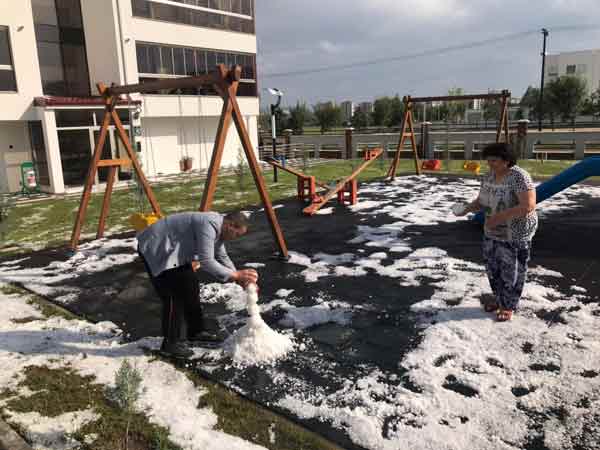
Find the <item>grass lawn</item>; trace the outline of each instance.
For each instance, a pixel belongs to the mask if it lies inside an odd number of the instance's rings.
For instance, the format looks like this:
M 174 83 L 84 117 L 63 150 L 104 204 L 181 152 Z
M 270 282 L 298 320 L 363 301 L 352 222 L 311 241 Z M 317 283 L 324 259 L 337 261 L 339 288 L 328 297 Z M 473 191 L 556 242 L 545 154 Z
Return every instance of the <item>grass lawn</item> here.
M 36 249 L 63 245 L 69 241 L 80 201 L 80 195 L 56 199 L 50 199 L 34 203 L 18 205 L 9 211 L 8 219 L 0 223 L 0 255 L 24 253 Z M 178 181 L 158 184 L 152 187 L 164 213 L 169 214 L 178 212 L 198 210 L 205 182 L 197 178 L 183 177 Z M 223 176 L 219 178 L 213 206 L 216 211 L 238 210 L 261 203 L 250 174 L 247 170 L 243 177 L 236 175 Z M 113 193 L 111 208 L 106 227 L 106 235 L 130 230 L 129 215 L 141 211 L 134 187 Z M 335 160 L 327 163 L 309 167 L 305 173 L 315 176 L 319 181 L 330 182 L 341 179 L 361 164 L 363 160 Z M 272 182 L 272 172 L 268 170 L 265 174 L 266 183 L 273 203 L 294 196 L 296 192 L 296 178 L 288 173 L 280 173 L 278 184 Z M 537 178 L 551 177 L 577 161 L 549 161 L 544 163 L 528 160 L 519 164 Z M 92 195 L 81 239 L 94 237 L 98 222 L 102 199 L 102 193 Z M 390 161 L 382 159 L 371 164 L 359 177 L 360 182 L 385 177 Z M 463 161 L 443 161 L 441 173 L 472 175 L 462 169 Z M 401 159 L 397 174 L 414 173 L 414 161 Z M 482 163 L 482 173 L 487 172 L 487 164 Z M 150 212 L 148 204 L 144 201 L 144 210 Z

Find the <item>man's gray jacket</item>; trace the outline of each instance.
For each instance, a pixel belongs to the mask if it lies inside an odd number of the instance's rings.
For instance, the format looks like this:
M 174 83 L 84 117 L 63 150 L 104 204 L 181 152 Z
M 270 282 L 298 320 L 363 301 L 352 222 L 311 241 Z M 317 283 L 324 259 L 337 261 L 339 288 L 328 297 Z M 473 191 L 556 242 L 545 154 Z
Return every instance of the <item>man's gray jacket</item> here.
M 148 264 L 153 276 L 157 276 L 164 271 L 189 264 L 194 260 L 200 261 L 200 269 L 207 272 L 221 281 L 229 280 L 236 269 L 228 255 L 221 237 L 221 230 L 223 223 L 223 218 L 219 213 L 209 212 L 191 212 L 171 215 L 156 222 L 137 235 L 138 249 Z

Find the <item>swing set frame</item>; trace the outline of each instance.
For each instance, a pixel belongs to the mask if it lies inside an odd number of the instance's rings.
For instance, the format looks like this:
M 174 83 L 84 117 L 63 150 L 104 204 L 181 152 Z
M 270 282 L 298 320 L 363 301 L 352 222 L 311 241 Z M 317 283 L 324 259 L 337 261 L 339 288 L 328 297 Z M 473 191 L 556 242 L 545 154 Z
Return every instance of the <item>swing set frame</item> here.
M 388 180 L 394 180 L 395 178 L 400 158 L 400 153 L 404 146 L 406 139 L 410 139 L 415 165 L 415 169 L 417 176 L 422 174 L 417 150 L 416 139 L 414 130 L 412 109 L 414 104 L 421 103 L 428 103 L 438 101 L 461 101 L 479 99 L 501 99 L 501 104 L 500 119 L 498 125 L 496 136 L 496 142 L 499 142 L 504 130 L 505 142 L 509 143 L 508 112 L 508 103 L 512 93 L 508 90 L 504 90 L 500 93 L 475 94 L 469 95 L 449 96 L 415 97 L 407 96 L 403 97 L 404 111 L 399 141 L 394 157 L 387 173 Z
M 82 228 L 90 200 L 96 174 L 100 167 L 108 167 L 109 169 L 96 238 L 100 240 L 104 235 L 105 224 L 109 209 L 117 168 L 132 166 L 155 215 L 162 216 L 160 207 L 149 183 L 139 163 L 129 138 L 115 109 L 116 104 L 121 100 L 121 96 L 136 93 L 146 93 L 166 89 L 190 88 L 211 85 L 223 99 L 223 106 L 216 136 L 210 164 L 199 210 L 205 212 L 211 209 L 228 131 L 233 120 L 258 191 L 260 195 L 275 240 L 282 258 L 288 258 L 288 251 L 284 237 L 273 208 L 260 167 L 257 160 L 237 99 L 237 93 L 242 71 L 241 66 L 234 66 L 228 69 L 221 63 L 215 70 L 206 75 L 162 80 L 137 84 L 108 87 L 102 83 L 97 84 L 98 91 L 104 99 L 105 112 L 100 132 L 89 167 L 69 246 L 74 252 L 78 246 Z M 113 122 L 118 136 L 125 148 L 129 159 L 101 159 L 102 150 L 106 140 L 109 128 Z

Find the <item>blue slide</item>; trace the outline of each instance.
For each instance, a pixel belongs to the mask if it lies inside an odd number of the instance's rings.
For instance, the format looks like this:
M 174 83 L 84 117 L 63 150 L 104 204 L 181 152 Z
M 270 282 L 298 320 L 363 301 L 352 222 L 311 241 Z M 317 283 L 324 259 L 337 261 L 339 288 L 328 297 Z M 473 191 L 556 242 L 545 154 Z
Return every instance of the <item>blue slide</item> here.
M 551 197 L 557 193 L 591 176 L 600 176 L 600 156 L 586 158 L 547 181 L 537 186 L 536 190 L 537 204 Z M 483 212 L 479 212 L 471 219 L 477 222 L 483 224 L 484 220 Z

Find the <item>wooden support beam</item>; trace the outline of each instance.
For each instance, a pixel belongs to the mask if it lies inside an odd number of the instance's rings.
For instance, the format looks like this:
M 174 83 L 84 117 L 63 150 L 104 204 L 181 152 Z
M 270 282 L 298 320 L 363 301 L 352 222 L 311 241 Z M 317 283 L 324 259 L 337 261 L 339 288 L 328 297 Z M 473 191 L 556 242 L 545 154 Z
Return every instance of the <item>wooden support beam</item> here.
M 113 159 L 111 160 L 102 160 L 98 161 L 98 167 L 102 167 L 125 166 L 127 167 L 132 165 L 132 164 L 131 160 L 127 159 Z
M 501 104 L 501 114 L 496 135 L 496 142 L 500 142 L 500 140 L 503 130 L 505 135 L 505 142 L 509 144 L 509 136 L 508 113 L 508 97 L 503 97 Z
M 321 197 L 319 201 L 314 203 L 303 209 L 303 213 L 309 215 L 313 215 L 322 207 L 332 198 L 336 196 L 339 191 L 343 189 L 346 184 L 351 181 L 355 178 L 365 169 L 371 164 L 379 157 L 383 154 L 383 150 L 380 149 L 372 159 L 364 161 L 363 163 L 348 176 L 339 182 L 323 196 Z
M 406 96 L 404 99 L 405 105 L 401 131 L 399 141 L 394 158 L 388 170 L 387 176 L 391 181 L 395 178 L 400 158 L 400 154 L 404 147 L 404 142 L 408 137 L 411 141 L 411 147 L 413 152 L 413 156 L 415 164 L 415 173 L 420 176 L 421 172 L 421 169 L 417 151 L 417 148 L 412 116 L 412 104 Z
M 111 113 L 114 107 L 115 98 L 109 97 L 106 100 L 106 109 L 101 128 L 100 133 L 88 171 L 81 199 L 79 208 L 74 226 L 71 239 L 70 246 L 73 251 L 77 248 L 80 237 L 83 224 L 85 220 L 86 211 L 90 201 L 92 189 L 94 183 L 99 161 L 101 156 L 108 133 L 108 128 L 110 124 L 112 115 Z
M 231 124 L 233 107 L 226 87 L 224 93 L 224 102 L 213 149 L 210 165 L 208 171 L 200 207 L 199 210 L 205 212 L 211 210 L 215 190 L 217 185 L 218 175 L 227 136 Z
M 104 195 L 102 207 L 96 238 L 101 239 L 104 235 L 106 219 L 108 215 L 114 182 L 116 177 L 117 166 L 112 165 L 109 169 L 106 185 L 106 189 Z
M 283 171 L 285 171 L 299 178 L 310 178 L 310 176 L 304 174 L 288 166 L 284 166 L 274 159 L 269 157 L 264 161 L 272 166 L 277 168 Z M 320 187 L 327 189 L 330 187 L 325 183 L 317 182 L 315 184 Z
M 249 164 L 250 170 L 252 174 L 260 196 L 270 225 L 280 251 L 280 256 L 284 258 L 288 258 L 288 249 L 269 196 L 267 190 L 266 185 L 251 142 L 236 98 L 237 82 L 234 82 L 228 89 L 229 99 L 233 112 L 233 120 L 235 124 L 245 153 Z
M 459 101 L 479 99 L 491 99 L 510 98 L 511 94 L 509 90 L 505 90 L 500 93 L 473 94 L 471 95 L 443 96 L 421 97 L 411 97 L 409 96 L 405 97 L 405 101 L 412 103 L 426 103 L 438 101 Z

